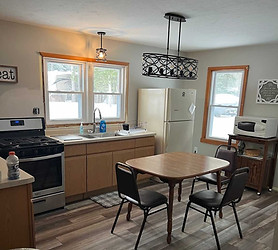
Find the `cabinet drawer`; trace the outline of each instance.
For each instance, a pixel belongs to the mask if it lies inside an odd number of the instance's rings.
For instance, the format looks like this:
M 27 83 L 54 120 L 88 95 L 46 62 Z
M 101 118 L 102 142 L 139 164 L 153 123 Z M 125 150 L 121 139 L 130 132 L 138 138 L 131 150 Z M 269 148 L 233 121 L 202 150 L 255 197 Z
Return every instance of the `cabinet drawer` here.
M 65 157 L 71 156 L 86 155 L 86 144 L 80 144 L 78 145 L 66 145 L 64 148 Z
M 135 158 L 137 158 L 149 156 L 154 155 L 155 148 L 153 147 L 155 146 L 147 146 L 149 147 L 144 147 L 136 148 L 135 151 Z
M 89 154 L 113 151 L 119 150 L 128 149 L 134 148 L 135 144 L 135 140 L 134 139 L 124 140 L 115 141 L 103 142 L 87 144 L 87 154 Z
M 135 139 L 135 147 L 138 148 L 136 147 L 152 146 L 155 144 L 155 140 L 154 136 L 150 137 L 147 137 Z

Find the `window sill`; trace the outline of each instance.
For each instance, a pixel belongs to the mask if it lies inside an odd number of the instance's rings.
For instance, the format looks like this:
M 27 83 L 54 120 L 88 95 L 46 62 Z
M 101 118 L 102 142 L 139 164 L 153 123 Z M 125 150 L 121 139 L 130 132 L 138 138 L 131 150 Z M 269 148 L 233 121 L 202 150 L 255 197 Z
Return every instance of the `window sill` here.
M 200 142 L 210 144 L 220 146 L 218 145 L 228 144 L 228 139 L 226 140 L 215 140 L 206 138 L 202 138 L 201 137 Z M 233 143 L 232 142 L 232 146 L 238 147 L 237 146 L 237 144 Z
M 216 145 L 227 144 L 228 142 L 228 140 L 215 140 L 206 138 L 202 138 L 201 137 L 200 142 L 210 144 Z

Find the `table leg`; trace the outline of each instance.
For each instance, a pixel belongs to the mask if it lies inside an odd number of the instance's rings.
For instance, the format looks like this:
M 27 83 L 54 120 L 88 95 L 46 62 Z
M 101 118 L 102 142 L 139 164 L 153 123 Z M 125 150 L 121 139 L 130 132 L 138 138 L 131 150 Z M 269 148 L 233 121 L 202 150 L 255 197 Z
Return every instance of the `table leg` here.
M 175 183 L 173 183 L 170 181 L 168 182 L 169 190 L 169 200 L 168 217 L 168 223 L 167 230 L 168 234 L 167 239 L 167 243 L 170 244 L 171 242 L 172 223 L 173 204 L 174 196 L 174 191 Z
M 220 194 L 221 192 L 221 178 L 220 177 L 221 171 L 217 171 L 217 189 Z M 219 212 L 219 217 L 222 218 L 223 218 L 223 215 L 222 208 Z
M 181 199 L 182 187 L 182 182 L 183 181 L 179 182 L 178 195 L 178 200 L 180 203 Z

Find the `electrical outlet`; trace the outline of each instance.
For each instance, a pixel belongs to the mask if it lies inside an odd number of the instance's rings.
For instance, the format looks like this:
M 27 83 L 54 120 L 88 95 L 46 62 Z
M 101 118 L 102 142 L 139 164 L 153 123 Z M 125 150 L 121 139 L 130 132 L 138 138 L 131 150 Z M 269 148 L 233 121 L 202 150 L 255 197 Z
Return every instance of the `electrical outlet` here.
M 194 147 L 193 153 L 197 154 L 198 152 L 198 147 Z

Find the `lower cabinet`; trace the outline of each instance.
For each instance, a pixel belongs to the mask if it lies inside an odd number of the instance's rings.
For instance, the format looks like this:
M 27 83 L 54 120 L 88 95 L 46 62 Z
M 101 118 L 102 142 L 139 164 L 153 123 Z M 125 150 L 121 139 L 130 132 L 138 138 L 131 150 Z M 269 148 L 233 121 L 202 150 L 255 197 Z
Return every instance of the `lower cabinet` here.
M 153 146 L 147 146 L 149 147 L 145 147 L 135 148 L 135 158 L 137 158 L 149 156 L 154 155 L 155 147 Z M 150 175 L 146 174 L 138 174 L 137 176 L 137 180 L 140 180 L 145 179 L 150 177 Z
M 153 135 L 148 137 L 102 142 L 96 142 L 83 144 L 69 145 L 65 145 L 65 187 L 66 197 L 70 200 L 72 196 L 83 195 L 89 192 L 117 185 L 115 169 L 115 164 L 118 162 L 125 162 L 130 159 L 153 155 L 155 150 L 154 145 L 155 141 Z M 138 174 L 138 180 L 150 177 L 149 175 Z
M 112 186 L 112 152 L 105 152 L 107 153 L 103 153 L 93 154 L 87 155 L 87 192 L 96 190 Z
M 74 195 L 81 194 L 86 192 L 86 157 L 87 156 L 83 155 L 82 156 L 78 156 L 68 157 L 65 158 L 65 191 L 66 197 Z
M 111 184 L 116 185 L 117 185 L 116 177 L 115 166 L 116 163 L 119 162 L 125 163 L 127 160 L 135 158 L 134 155 L 135 155 L 134 150 L 135 149 L 129 149 L 125 150 L 117 151 L 113 152 L 113 183 Z
M 269 177 L 270 171 L 271 159 L 267 159 L 265 166 L 263 166 L 263 160 L 247 157 L 242 156 L 238 156 L 237 159 L 238 168 L 249 166 L 249 175 L 248 180 L 246 184 L 246 186 L 252 188 L 257 189 L 259 193 L 261 192 L 261 188 L 266 188 L 268 187 Z
M 0 249 L 2 250 L 18 248 L 23 249 L 30 247 L 35 247 L 34 226 L 34 222 L 33 205 L 31 200 L 32 196 L 32 184 L 27 184 L 19 186 L 1 189 L 0 190 L 0 199 L 1 203 L 0 210 Z

